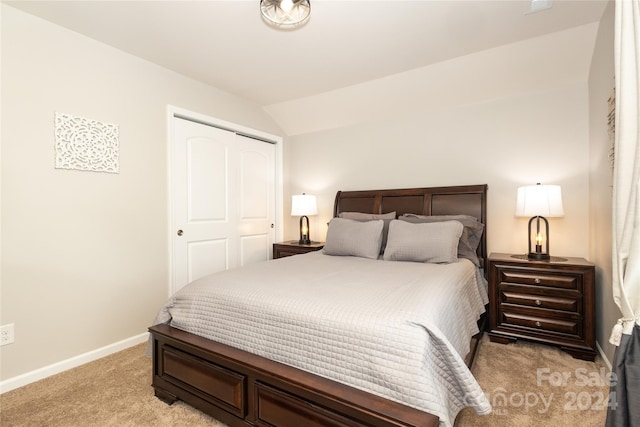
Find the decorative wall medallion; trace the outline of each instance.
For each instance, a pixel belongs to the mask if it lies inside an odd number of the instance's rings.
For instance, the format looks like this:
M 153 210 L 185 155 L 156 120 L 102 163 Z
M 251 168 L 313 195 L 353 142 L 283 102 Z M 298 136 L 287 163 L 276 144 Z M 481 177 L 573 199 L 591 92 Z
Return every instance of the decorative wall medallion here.
M 59 169 L 70 169 L 100 172 L 119 173 L 119 125 L 103 123 L 98 121 L 55 112 L 55 140 L 56 162 L 55 167 Z

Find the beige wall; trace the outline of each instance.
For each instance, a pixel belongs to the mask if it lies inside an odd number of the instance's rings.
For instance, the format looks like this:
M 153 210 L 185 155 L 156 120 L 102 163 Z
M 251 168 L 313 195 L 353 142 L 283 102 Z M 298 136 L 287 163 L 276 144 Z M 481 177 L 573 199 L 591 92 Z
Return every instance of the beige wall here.
M 286 147 L 287 179 L 291 193 L 304 192 L 318 195 L 319 214 L 314 220 L 312 238 L 323 238 L 326 232 L 326 222 L 331 218 L 333 199 L 337 190 L 473 184 L 488 184 L 488 251 L 522 253 L 527 251 L 527 218 L 514 217 L 517 186 L 539 182 L 562 185 L 565 218 L 550 219 L 551 254 L 589 257 L 589 181 L 588 94 L 586 84 L 579 82 L 541 91 L 517 94 L 503 98 L 431 112 L 416 111 L 399 119 L 371 123 L 292 137 Z M 295 219 L 289 221 L 285 237 L 295 238 L 296 226 Z
M 607 99 L 611 96 L 614 86 L 614 5 L 612 1 L 605 10 L 597 37 L 590 70 L 589 81 L 590 181 L 590 222 L 589 226 L 590 242 L 590 257 L 597 267 L 596 299 L 597 319 L 597 340 L 607 355 L 609 361 L 613 361 L 614 346 L 608 343 L 611 329 L 621 314 L 613 301 L 612 290 L 612 165 L 609 159 L 611 143 L 608 135 L 607 118 Z
M 145 332 L 168 293 L 168 250 L 166 148 L 166 113 L 169 104 L 274 134 L 282 133 L 271 119 L 257 106 L 2 4 L 2 176 L 2 207 L 1 324 L 15 323 L 15 343 L 1 348 L 1 380 L 7 379 L 96 349 Z M 120 125 L 120 174 L 108 174 L 54 169 L 54 111 Z

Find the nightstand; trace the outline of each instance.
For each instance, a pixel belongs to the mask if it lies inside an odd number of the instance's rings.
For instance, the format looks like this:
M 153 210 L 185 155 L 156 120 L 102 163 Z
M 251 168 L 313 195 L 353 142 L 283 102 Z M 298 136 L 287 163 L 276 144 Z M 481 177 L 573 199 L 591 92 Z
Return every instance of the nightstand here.
M 273 259 L 316 251 L 320 250 L 324 247 L 324 242 L 312 242 L 309 244 L 301 244 L 296 240 L 292 240 L 273 244 Z
M 494 253 L 489 256 L 489 337 L 492 342 L 509 343 L 521 339 L 558 346 L 576 358 L 593 361 L 596 355 L 595 340 L 595 318 L 594 295 L 595 266 L 583 258 L 553 257 L 547 261 L 531 261 L 526 259 L 526 255 L 517 255 Z

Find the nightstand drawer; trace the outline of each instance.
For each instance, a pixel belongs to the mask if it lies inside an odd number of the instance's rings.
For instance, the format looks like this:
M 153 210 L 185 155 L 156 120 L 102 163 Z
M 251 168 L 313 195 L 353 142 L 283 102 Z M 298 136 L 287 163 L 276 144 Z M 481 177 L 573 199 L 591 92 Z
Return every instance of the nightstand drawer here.
M 578 320 L 574 321 L 567 319 L 556 319 L 545 317 L 540 317 L 524 315 L 510 312 L 503 312 L 503 319 L 502 326 L 507 327 L 510 325 L 543 331 L 557 332 L 574 336 L 580 336 L 580 326 Z
M 509 289 L 510 290 L 501 290 L 500 295 L 500 299 L 502 303 L 526 306 L 575 312 L 579 311 L 580 298 L 573 298 L 550 296 L 537 295 L 529 293 L 516 292 Z
M 579 278 L 575 275 L 550 274 L 542 271 L 538 272 L 529 272 L 507 269 L 500 269 L 501 276 L 499 281 L 504 282 L 531 285 L 546 286 L 567 289 L 579 289 Z

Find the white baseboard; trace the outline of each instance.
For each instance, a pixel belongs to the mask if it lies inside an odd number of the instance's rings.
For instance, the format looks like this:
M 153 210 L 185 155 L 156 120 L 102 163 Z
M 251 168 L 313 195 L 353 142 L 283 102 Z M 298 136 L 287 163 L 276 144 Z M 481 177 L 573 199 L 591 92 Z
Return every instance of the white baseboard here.
M 48 377 L 85 364 L 147 341 L 149 336 L 148 332 L 135 336 L 126 339 L 103 347 L 35 370 L 0 382 L 0 394 L 13 390 Z

